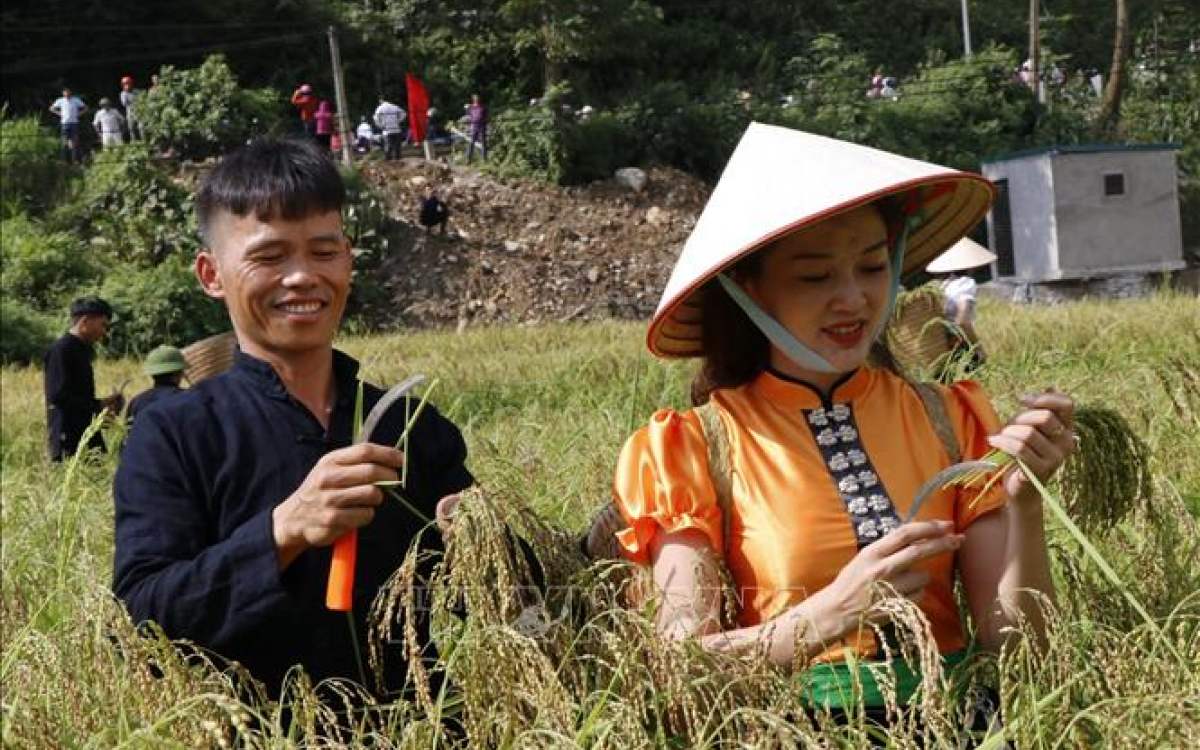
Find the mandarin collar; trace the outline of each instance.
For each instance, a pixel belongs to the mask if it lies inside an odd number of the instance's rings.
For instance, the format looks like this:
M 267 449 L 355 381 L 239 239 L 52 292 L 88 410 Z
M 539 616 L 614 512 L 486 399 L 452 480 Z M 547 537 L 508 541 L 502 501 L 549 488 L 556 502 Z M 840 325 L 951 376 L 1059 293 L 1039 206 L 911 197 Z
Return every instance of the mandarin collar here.
M 801 379 L 790 376 L 769 368 L 760 373 L 751 385 L 753 391 L 786 409 L 815 409 L 835 403 L 842 403 L 854 401 L 866 393 L 875 377 L 872 368 L 864 366 L 845 374 L 835 382 L 827 399 L 817 386 Z
M 237 347 L 234 357 L 233 370 L 260 388 L 269 396 L 286 399 L 289 395 L 282 380 L 269 363 L 246 353 Z M 332 349 L 332 372 L 335 384 L 336 402 L 340 407 L 353 402 L 357 391 L 356 382 L 359 366 L 357 360 L 338 350 Z

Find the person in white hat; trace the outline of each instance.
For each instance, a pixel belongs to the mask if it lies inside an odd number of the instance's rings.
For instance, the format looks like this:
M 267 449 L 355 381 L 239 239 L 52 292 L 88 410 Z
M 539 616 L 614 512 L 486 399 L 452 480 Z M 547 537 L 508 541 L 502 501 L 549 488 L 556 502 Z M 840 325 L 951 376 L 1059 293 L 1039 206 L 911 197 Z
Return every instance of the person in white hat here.
M 1039 496 L 1028 477 L 1013 471 L 989 487 L 939 489 L 907 520 L 920 485 L 956 460 L 979 458 L 995 448 L 1019 457 L 1043 481 L 1056 471 L 1074 447 L 1071 399 L 1052 391 L 1026 401 L 1026 410 L 1003 426 L 978 383 L 916 387 L 890 369 L 878 342 L 902 273 L 922 267 L 976 224 L 991 203 L 992 187 L 981 177 L 806 133 L 753 123 L 739 143 L 677 263 L 647 334 L 650 351 L 662 357 L 703 357 L 690 411 L 660 410 L 628 440 L 619 458 L 613 497 L 625 524 L 614 536 L 626 558 L 649 566 L 662 595 L 657 624 L 666 637 L 695 638 L 708 650 L 737 651 L 757 648 L 782 668 L 811 659 L 817 664 L 801 673 L 809 709 L 850 710 L 849 697 L 860 693 L 870 715 L 885 717 L 882 694 L 870 669 L 853 673 L 845 658 L 883 659 L 871 622 L 884 618 L 877 604 L 887 590 L 919 605 L 948 667 L 964 660 L 971 647 L 953 595 L 954 578 L 961 577 L 980 646 L 996 650 L 1010 626 L 1025 617 L 1039 633 L 1044 624 L 1034 591 L 1053 596 Z M 910 698 L 919 677 L 897 659 L 891 663 L 901 702 Z M 719 566 L 722 561 L 732 579 L 734 617 L 722 620 Z
M 976 280 L 963 272 L 993 263 L 997 256 L 969 238 L 964 237 L 927 265 L 925 270 L 929 273 L 941 276 L 940 287 L 945 298 L 943 316 L 951 326 L 951 334 L 955 340 L 955 354 L 951 354 L 950 361 L 957 361 L 957 353 L 962 352 L 969 358 L 966 371 L 971 372 L 987 359 L 975 328 L 977 285 Z

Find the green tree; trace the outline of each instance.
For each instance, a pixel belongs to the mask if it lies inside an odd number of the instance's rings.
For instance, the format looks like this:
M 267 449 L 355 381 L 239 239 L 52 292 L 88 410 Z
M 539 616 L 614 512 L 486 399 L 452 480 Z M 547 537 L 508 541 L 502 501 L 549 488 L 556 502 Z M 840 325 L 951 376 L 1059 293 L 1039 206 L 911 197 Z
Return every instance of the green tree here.
M 146 92 L 138 102 L 138 114 L 150 142 L 160 149 L 169 149 L 183 157 L 202 158 L 221 154 L 257 133 L 272 132 L 281 129 L 287 105 L 279 93 L 271 89 L 243 89 L 222 55 L 212 55 L 198 68 L 181 70 L 168 65 L 160 71 L 158 85 Z
M 423 71 L 427 79 L 444 85 L 459 99 L 480 88 L 499 95 L 500 100 L 510 104 L 547 93 L 556 85 L 567 82 L 575 90 L 588 81 L 588 73 L 611 66 L 634 69 L 653 52 L 648 45 L 661 13 L 647 0 L 594 0 L 588 3 L 563 0 L 376 0 L 345 9 L 347 21 L 370 42 L 392 47 L 412 70 Z
M 111 260 L 133 262 L 145 266 L 157 264 L 171 254 L 191 255 L 197 244 L 190 191 L 172 178 L 163 162 L 154 156 L 144 143 L 136 143 L 98 153 L 84 175 L 81 186 L 71 200 L 59 206 L 50 217 L 52 226 L 89 239 L 92 250 Z
M 208 297 L 202 292 L 194 275 L 190 257 L 174 256 L 153 267 L 143 267 L 131 264 L 119 264 L 111 268 L 99 291 L 100 295 L 113 305 L 117 320 L 111 329 L 106 343 L 108 350 L 122 354 L 144 354 L 164 342 L 180 346 L 230 328 L 224 305 Z
M 47 229 L 43 223 L 18 214 L 0 223 L 0 265 L 3 269 L 0 279 L 0 291 L 5 299 L 15 300 L 40 311 L 58 313 L 74 291 L 97 283 L 102 275 L 102 265 L 93 254 L 93 250 L 72 233 Z
M 73 172 L 72 168 L 60 157 L 61 145 L 57 134 L 41 126 L 35 117 L 9 118 L 7 108 L 0 109 L 0 215 L 6 218 L 24 212 L 43 213 L 60 197 Z

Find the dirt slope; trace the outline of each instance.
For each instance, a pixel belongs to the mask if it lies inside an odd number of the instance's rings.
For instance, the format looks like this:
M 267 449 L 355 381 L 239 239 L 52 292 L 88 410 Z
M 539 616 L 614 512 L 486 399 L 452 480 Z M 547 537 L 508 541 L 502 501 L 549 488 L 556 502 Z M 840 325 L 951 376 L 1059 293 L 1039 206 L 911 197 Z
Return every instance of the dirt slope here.
M 672 266 L 707 197 L 708 188 L 697 179 L 670 169 L 651 169 L 647 186 L 640 194 L 611 180 L 576 188 L 563 188 L 530 181 L 502 181 L 465 168 L 407 159 L 395 163 L 371 162 L 363 166 L 364 177 L 387 198 L 393 217 L 400 221 L 399 241 L 380 269 L 393 300 L 395 323 L 411 327 L 461 326 L 495 322 L 526 323 L 615 317 L 645 319 L 653 312 Z M 427 235 L 415 222 L 425 183 L 433 182 L 452 210 L 447 236 Z

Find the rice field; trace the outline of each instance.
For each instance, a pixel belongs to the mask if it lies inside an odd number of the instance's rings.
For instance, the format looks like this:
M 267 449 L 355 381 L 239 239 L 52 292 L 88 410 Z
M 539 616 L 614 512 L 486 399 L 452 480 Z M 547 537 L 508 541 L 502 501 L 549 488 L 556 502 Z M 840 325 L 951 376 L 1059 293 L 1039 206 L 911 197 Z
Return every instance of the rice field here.
M 584 565 L 570 538 L 607 497 L 615 458 L 624 438 L 658 406 L 685 406 L 690 363 L 665 364 L 644 354 L 642 325 L 606 323 L 350 337 L 338 344 L 363 362 L 367 378 L 387 385 L 417 371 L 441 379 L 433 401 L 463 428 L 482 490 L 447 545 L 448 571 L 431 581 L 435 604 L 471 599 L 468 618 L 434 617 L 443 671 L 453 689 L 348 714 L 315 700 L 313 686 L 298 674 L 279 703 L 233 687 L 230 678 L 202 661 L 182 659 L 166 641 L 138 637 L 108 593 L 112 562 L 112 457 L 60 467 L 46 462 L 40 371 L 7 368 L 1 373 L 0 488 L 3 497 L 0 599 L 0 742 L 11 748 L 103 747 L 505 747 L 586 748 L 864 746 L 872 737 L 893 747 L 958 747 L 967 737 L 958 718 L 963 702 L 934 668 L 893 733 L 881 738 L 858 716 L 842 727 L 800 709 L 798 680 L 753 658 L 718 657 L 656 639 L 643 613 L 624 607 L 623 589 L 637 578 L 620 564 Z M 1081 404 L 1113 409 L 1135 428 L 1149 450 L 1149 496 L 1096 522 L 1069 485 L 1046 487 L 1053 506 L 1071 513 L 1046 513 L 1059 596 L 1045 652 L 1023 643 L 979 662 L 970 679 L 995 690 L 1003 708 L 1004 732 L 982 741 L 988 748 L 1200 747 L 1200 299 L 1165 292 L 1146 300 L 1026 308 L 985 301 L 978 326 L 991 357 L 981 376 L 1002 415 L 1013 412 L 1020 393 L 1053 385 L 1074 395 Z M 552 615 L 528 628 L 529 599 L 515 595 L 530 573 L 496 546 L 501 520 L 519 528 L 530 538 L 556 588 L 535 610 Z M 932 665 L 934 656 L 920 615 L 897 605 L 895 616 L 909 658 Z M 381 638 L 409 606 L 407 566 L 376 604 Z M 137 361 L 102 360 L 96 372 L 101 392 L 128 378 L 141 384 Z

